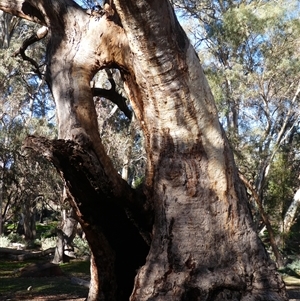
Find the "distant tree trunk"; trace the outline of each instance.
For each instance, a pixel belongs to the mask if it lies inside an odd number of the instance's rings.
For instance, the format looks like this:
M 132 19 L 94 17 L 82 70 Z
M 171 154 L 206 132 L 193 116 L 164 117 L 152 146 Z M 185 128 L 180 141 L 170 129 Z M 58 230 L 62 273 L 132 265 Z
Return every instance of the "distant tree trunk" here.
M 57 238 L 55 250 L 54 255 L 52 262 L 56 264 L 63 263 L 61 262 L 66 262 L 66 261 L 64 257 L 64 239 L 63 232 L 61 229 L 57 229 L 56 232 Z
M 264 224 L 267 230 L 270 240 L 270 244 L 276 259 L 277 264 L 279 268 L 283 267 L 284 263 L 283 259 L 278 247 L 278 243 L 274 232 L 267 214 L 264 209 L 260 197 L 252 186 L 245 177 L 241 174 L 240 173 L 240 178 L 244 183 L 247 188 L 251 191 L 252 195 L 252 196 L 257 204 L 258 210 Z
M 129 180 L 129 168 L 132 157 L 132 151 L 133 145 L 135 142 L 135 132 L 134 128 L 135 120 L 135 116 L 133 116 L 130 124 L 128 130 L 128 139 L 126 142 L 126 146 L 124 154 L 123 164 L 122 173 L 121 172 L 122 179 L 123 179 L 128 182 Z
M 66 209 L 63 210 L 62 219 L 62 224 L 61 229 L 57 229 L 57 245 L 55 249 L 55 255 L 54 253 L 53 263 L 69 262 L 70 258 L 74 257 L 74 252 L 73 239 L 75 238 L 77 226 L 78 222 L 77 222 L 74 210 L 72 208 L 68 211 L 68 213 Z
M 1 11 L 0 14 L 0 48 L 5 49 L 9 47 L 12 36 L 16 27 L 19 22 L 19 19 L 9 14 L 7 14 Z
M 31 241 L 35 239 L 36 233 L 36 212 L 35 208 L 32 208 L 31 203 L 30 201 L 26 200 L 22 205 L 22 214 L 23 224 L 22 222 L 23 227 L 23 231 L 25 238 L 25 240 Z
M 299 207 L 300 201 L 300 189 L 298 189 L 295 194 L 293 198 L 293 200 L 290 205 L 284 216 L 284 220 L 283 220 L 281 225 L 280 230 L 281 237 L 278 237 L 278 240 L 281 242 L 279 243 L 283 243 L 283 237 L 285 237 L 289 232 L 295 221 L 296 214 Z
M 176 18 L 173 10 L 168 0 L 114 0 L 114 8 L 107 5 L 100 14 L 84 11 L 71 0 L 47 1 L 20 0 L 15 2 L 0 0 L 0 8 L 48 26 L 49 32 L 47 80 L 56 102 L 60 140 L 50 141 L 41 138 L 29 137 L 26 142 L 27 146 L 42 154 L 54 164 L 64 179 L 70 195 L 70 202 L 86 235 L 91 251 L 91 283 L 87 301 L 102 300 L 128 300 L 131 291 L 130 301 L 257 300 L 287 300 L 282 280 L 254 230 L 244 187 L 240 182 L 227 139 L 219 123 L 214 100 L 197 56 Z M 147 167 L 143 193 L 132 190 L 114 168 L 104 149 L 99 134 L 90 81 L 98 69 L 117 66 L 121 71 L 132 106 L 144 132 L 147 156 Z

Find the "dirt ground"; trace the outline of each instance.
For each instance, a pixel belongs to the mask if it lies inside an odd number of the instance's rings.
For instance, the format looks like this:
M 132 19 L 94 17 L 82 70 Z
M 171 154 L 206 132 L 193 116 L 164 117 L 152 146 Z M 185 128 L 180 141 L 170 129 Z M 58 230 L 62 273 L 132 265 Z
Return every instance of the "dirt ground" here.
M 1 301 L 53 301 L 85 301 L 85 298 L 74 298 L 74 296 L 71 296 L 67 294 L 60 294 L 56 295 L 38 296 L 31 297 L 29 299 L 28 297 L 12 295 L 13 296 L 1 296 Z M 289 301 L 300 301 L 300 286 L 288 286 L 287 288 L 289 299 Z
M 39 291 L 34 288 L 34 283 L 32 289 L 30 285 L 27 289 L 20 290 L 15 287 L 11 286 L 12 283 L 5 284 L 10 286 L 10 290 L 3 294 L 0 294 L 0 301 L 84 301 L 88 291 L 86 287 L 82 291 L 82 287 L 77 285 L 67 287 L 70 278 L 64 277 L 48 277 L 47 280 L 46 285 L 55 285 L 50 289 L 46 290 Z M 300 301 L 300 280 L 298 277 L 284 276 L 284 280 L 286 284 L 287 291 L 290 301 Z M 19 283 L 23 285 L 25 284 L 26 278 L 17 278 Z M 2 278 L 0 281 L 0 289 L 1 285 L 5 285 L 4 281 L 1 282 Z M 45 281 L 38 284 L 41 286 L 45 285 Z M 60 290 L 61 287 L 68 288 L 67 290 Z M 26 284 L 25 288 L 30 284 Z
M 68 295 L 58 295 L 52 296 L 51 295 L 47 296 L 35 297 L 33 299 L 23 298 L 22 297 L 19 299 L 15 299 L 15 295 L 12 300 L 10 297 L 9 299 L 9 297 L 2 300 L 1 298 L 1 301 L 38 301 L 85 301 L 85 298 L 69 298 Z

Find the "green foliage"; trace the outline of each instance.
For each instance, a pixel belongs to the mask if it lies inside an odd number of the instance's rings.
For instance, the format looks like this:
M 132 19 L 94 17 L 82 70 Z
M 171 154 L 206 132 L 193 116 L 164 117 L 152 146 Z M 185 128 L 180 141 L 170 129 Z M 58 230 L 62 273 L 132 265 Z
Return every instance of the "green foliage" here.
M 45 136 L 52 138 L 56 138 L 54 103 L 46 83 L 33 71 L 29 63 L 18 57 L 16 58 L 11 54 L 20 48 L 21 44 L 26 37 L 36 30 L 38 26 L 24 21 L 15 22 L 16 27 L 11 27 L 12 31 L 9 45 L 0 44 L 0 88 L 1 92 L 0 99 L 0 183 L 2 193 L 1 197 L 4 222 L 18 222 L 21 214 L 26 214 L 24 208 L 30 207 L 29 212 L 38 211 L 43 207 L 43 203 L 49 203 L 58 202 L 61 198 L 62 184 L 54 168 L 43 159 L 36 156 L 32 158 L 22 150 L 22 144 L 25 138 L 30 134 Z M 38 64 L 43 65 L 45 45 L 43 42 L 28 48 L 26 54 L 35 59 Z M 14 21 L 4 13 L 0 15 L 2 24 L 7 24 L 2 28 L 9 28 Z M 5 41 L 0 39 L 0 43 Z M 7 45 L 11 48 L 6 49 Z
M 41 244 L 39 240 L 27 240 L 25 243 L 25 248 L 29 250 L 39 250 L 41 248 Z
M 137 188 L 141 186 L 144 182 L 144 178 L 145 180 L 144 176 L 143 176 L 136 178 L 134 182 L 133 188 Z
M 293 199 L 294 193 L 294 188 L 297 183 L 298 171 L 298 167 L 293 160 L 289 160 L 286 154 L 281 152 L 277 154 L 271 169 L 268 182 L 267 187 L 265 194 L 265 204 L 266 209 L 269 214 L 277 223 L 281 221 L 285 212 L 287 211 L 288 207 Z
M 58 222 L 57 221 L 53 221 L 46 224 L 37 223 L 36 227 L 37 237 L 42 238 L 40 239 L 53 238 L 55 235 L 56 237 L 56 231 L 58 224 Z
M 13 243 L 20 243 L 25 244 L 25 240 L 24 237 L 23 237 L 20 235 L 16 233 L 12 232 L 6 237 Z
M 90 255 L 90 251 L 89 246 L 86 240 L 87 239 L 83 239 L 78 236 L 76 236 L 73 241 L 73 242 L 75 249 L 75 253 L 77 257 L 81 257 L 88 256 Z
M 287 264 L 285 268 L 281 270 L 281 273 L 287 274 L 295 277 L 300 278 L 300 259 L 296 259 L 291 262 L 292 263 Z
M 50 248 L 54 248 L 56 247 L 57 239 L 56 237 L 49 237 L 41 239 L 41 248 L 42 250 L 46 250 Z

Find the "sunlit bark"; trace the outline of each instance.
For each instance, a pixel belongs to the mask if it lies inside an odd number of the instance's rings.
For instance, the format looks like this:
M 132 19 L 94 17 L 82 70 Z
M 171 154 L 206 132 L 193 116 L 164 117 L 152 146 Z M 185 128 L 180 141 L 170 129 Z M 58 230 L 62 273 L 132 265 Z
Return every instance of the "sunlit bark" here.
M 285 214 L 283 222 L 281 229 L 281 233 L 284 235 L 287 235 L 290 231 L 290 230 L 294 223 L 295 222 L 296 214 L 300 204 L 300 189 L 298 189 L 295 194 L 291 203 L 288 209 Z

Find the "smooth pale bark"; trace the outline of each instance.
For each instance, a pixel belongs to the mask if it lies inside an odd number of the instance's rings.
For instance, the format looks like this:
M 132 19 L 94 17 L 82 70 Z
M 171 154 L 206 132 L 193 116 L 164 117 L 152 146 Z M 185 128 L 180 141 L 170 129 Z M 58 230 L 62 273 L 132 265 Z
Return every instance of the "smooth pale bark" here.
M 76 230 L 78 222 L 77 222 L 74 210 L 72 208 L 67 212 L 66 208 L 62 212 L 62 224 L 60 229 L 57 229 L 57 244 L 55 250 L 54 257 L 52 262 L 56 264 L 63 262 L 68 262 L 74 255 L 73 239 L 75 238 L 76 234 Z
M 294 223 L 296 215 L 296 213 L 299 207 L 300 201 L 300 189 L 298 189 L 295 194 L 291 203 L 286 213 L 285 214 L 283 223 L 281 229 L 281 233 L 285 235 L 287 235 L 290 231 L 290 230 Z
M 139 269 L 131 297 L 131 301 L 190 300 L 286 300 L 284 285 L 254 230 L 244 188 L 240 182 L 229 145 L 219 122 L 214 100 L 196 54 L 180 26 L 168 1 L 156 0 L 113 0 L 119 18 L 114 18 L 111 12 L 96 16 L 83 11 L 71 1 L 15 1 L 13 6 L 11 1 L 0 1 L 0 8 L 48 26 L 50 38 L 47 52 L 48 62 L 47 80 L 56 100 L 60 140 L 51 142 L 31 137 L 27 141 L 27 146 L 43 153 L 60 171 L 72 196 L 70 201 L 86 234 L 92 253 L 91 269 L 92 277 L 88 300 L 126 300 L 135 264 L 146 259 L 146 263 Z M 102 145 L 97 128 L 96 115 L 89 83 L 96 71 L 107 67 L 118 67 L 121 71 L 130 100 L 145 135 L 147 158 L 147 166 L 145 188 L 146 202 L 141 205 L 139 195 L 134 193 L 115 171 Z M 147 257 L 148 250 L 139 239 L 137 228 L 131 227 L 122 205 L 151 247 Z M 149 229 L 147 209 L 154 209 L 153 230 Z M 30 14 L 23 11 L 22 4 L 30 5 Z

